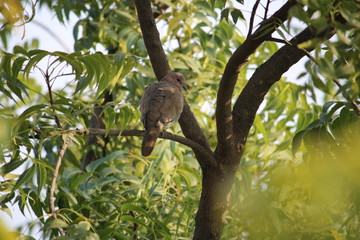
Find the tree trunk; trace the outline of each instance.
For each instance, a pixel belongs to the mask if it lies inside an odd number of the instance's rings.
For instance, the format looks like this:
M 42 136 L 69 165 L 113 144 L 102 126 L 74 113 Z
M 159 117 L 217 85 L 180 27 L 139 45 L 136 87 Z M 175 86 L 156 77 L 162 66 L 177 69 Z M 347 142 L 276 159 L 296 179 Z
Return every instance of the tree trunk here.
M 231 165 L 233 166 L 222 170 L 222 168 L 216 169 L 210 169 L 203 171 L 202 191 L 198 211 L 195 219 L 196 223 L 194 236 L 193 240 L 217 240 L 221 238 L 223 227 L 226 222 L 226 210 L 229 204 L 230 194 L 236 172 L 239 165 L 238 162 Z

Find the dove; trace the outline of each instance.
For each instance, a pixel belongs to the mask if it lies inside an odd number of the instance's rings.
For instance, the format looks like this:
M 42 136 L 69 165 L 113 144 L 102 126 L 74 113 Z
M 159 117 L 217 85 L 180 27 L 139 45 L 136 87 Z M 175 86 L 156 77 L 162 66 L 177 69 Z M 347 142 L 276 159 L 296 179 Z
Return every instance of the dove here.
M 142 143 L 141 151 L 143 156 L 149 156 L 154 148 L 156 141 L 160 134 L 160 131 L 172 126 L 179 119 L 183 109 L 184 103 L 184 95 L 183 97 L 182 89 L 186 90 L 185 85 L 185 80 L 182 74 L 173 72 L 166 75 L 158 82 L 147 87 L 140 101 L 141 121 L 144 125 L 145 131 Z

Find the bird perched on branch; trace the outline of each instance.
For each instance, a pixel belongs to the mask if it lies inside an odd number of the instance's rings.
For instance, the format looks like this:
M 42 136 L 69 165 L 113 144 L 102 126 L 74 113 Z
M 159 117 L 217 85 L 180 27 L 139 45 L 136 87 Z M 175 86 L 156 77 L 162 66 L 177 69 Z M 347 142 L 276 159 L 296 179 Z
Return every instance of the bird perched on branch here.
M 182 89 L 186 90 L 185 85 L 185 80 L 182 74 L 171 72 L 166 75 L 158 82 L 147 87 L 140 101 L 141 120 L 145 128 L 145 132 L 142 143 L 142 155 L 146 156 L 150 155 L 155 145 L 157 139 L 160 134 L 160 130 L 165 129 L 171 126 L 179 119 L 183 109 L 184 103 L 184 97 L 182 91 Z

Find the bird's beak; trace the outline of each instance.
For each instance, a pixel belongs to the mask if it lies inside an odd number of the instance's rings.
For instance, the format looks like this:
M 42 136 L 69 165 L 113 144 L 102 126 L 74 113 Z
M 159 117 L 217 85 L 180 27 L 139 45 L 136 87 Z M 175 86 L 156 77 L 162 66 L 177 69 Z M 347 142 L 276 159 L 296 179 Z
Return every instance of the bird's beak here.
M 183 88 L 186 93 L 187 91 L 187 89 L 185 85 L 183 85 L 183 87 L 181 88 Z

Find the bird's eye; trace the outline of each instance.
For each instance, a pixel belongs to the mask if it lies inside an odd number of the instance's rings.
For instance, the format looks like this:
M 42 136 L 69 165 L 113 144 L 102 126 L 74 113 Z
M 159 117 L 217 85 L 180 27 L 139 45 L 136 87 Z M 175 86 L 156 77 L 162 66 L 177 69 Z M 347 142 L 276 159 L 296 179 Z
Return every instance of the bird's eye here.
M 181 82 L 181 80 L 179 79 L 175 79 L 178 81 L 176 82 Z

